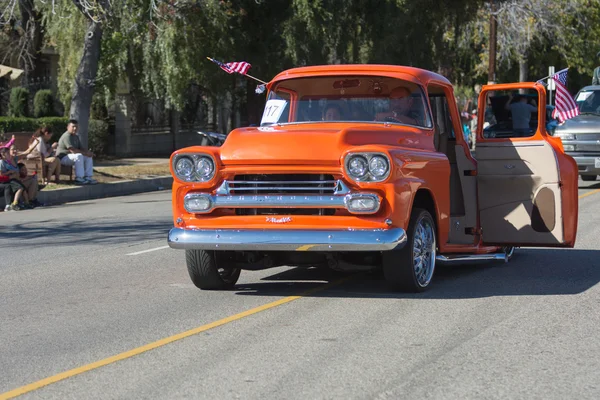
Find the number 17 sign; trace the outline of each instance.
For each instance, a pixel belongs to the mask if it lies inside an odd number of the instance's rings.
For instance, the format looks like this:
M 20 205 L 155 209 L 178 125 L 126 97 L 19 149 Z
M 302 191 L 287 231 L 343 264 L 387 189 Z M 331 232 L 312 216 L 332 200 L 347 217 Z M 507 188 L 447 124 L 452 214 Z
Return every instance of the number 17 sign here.
M 265 107 L 261 121 L 261 126 L 267 124 L 273 124 L 278 122 L 280 117 L 287 105 L 287 101 L 279 99 L 271 99 L 266 102 Z

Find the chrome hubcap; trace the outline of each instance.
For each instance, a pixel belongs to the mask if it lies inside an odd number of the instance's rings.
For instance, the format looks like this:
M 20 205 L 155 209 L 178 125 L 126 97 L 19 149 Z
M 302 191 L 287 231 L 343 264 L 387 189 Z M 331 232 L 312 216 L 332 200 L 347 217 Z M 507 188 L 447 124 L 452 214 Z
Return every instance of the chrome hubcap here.
M 430 282 L 434 272 L 436 252 L 436 244 L 434 230 L 430 221 L 422 217 L 417 224 L 413 240 L 413 264 L 416 281 L 422 287 L 426 287 Z

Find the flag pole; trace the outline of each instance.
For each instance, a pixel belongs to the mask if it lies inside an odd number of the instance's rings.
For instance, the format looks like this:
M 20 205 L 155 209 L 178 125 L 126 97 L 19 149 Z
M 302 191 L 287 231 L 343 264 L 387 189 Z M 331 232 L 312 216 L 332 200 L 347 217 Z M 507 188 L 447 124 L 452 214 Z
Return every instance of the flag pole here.
M 545 85 L 548 84 L 545 82 L 541 82 L 543 81 L 556 75 L 557 75 L 565 70 L 566 70 L 570 69 L 567 67 L 562 70 L 555 73 L 551 74 L 536 81 L 536 83 L 541 83 Z
M 259 82 L 266 85 L 268 83 L 255 77 L 251 75 L 247 74 L 244 75 Z
M 266 85 L 268 83 L 255 77 L 246 73 L 247 74 L 242 74 L 240 75 L 246 76 L 259 82 Z M 218 65 L 223 64 L 209 57 L 205 57 L 209 60 Z

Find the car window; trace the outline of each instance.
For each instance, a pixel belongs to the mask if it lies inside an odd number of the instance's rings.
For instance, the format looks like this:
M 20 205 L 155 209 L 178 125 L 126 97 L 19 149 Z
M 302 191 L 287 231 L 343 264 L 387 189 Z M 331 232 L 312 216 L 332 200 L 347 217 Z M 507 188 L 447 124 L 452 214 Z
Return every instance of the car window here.
M 518 91 L 506 91 L 502 90 L 488 91 L 486 95 L 486 107 L 483 136 L 486 138 L 530 137 L 534 135 L 537 129 L 538 121 L 538 94 L 536 90 L 532 89 L 521 89 Z
M 596 90 L 594 91 L 586 90 L 582 90 L 577 94 L 576 98 L 576 102 L 578 106 L 581 113 L 589 113 L 600 114 L 600 91 Z
M 433 128 L 431 113 L 425 100 L 423 88 L 412 82 L 389 77 L 367 76 L 318 76 L 285 80 L 277 83 L 271 88 L 261 122 L 261 126 L 276 124 L 322 122 L 350 122 L 404 124 L 427 128 Z

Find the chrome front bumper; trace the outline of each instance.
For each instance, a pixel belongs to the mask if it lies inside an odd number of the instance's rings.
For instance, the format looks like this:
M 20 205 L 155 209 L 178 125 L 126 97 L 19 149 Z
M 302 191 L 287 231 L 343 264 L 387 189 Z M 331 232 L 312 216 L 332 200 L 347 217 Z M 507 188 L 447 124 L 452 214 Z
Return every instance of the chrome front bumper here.
M 578 171 L 581 175 L 582 173 L 587 174 L 593 174 L 600 175 L 600 168 L 595 167 L 595 159 L 599 157 L 595 156 L 590 156 L 572 155 L 578 166 Z
M 365 230 L 252 230 L 230 229 L 208 230 L 189 230 L 178 228 L 172 228 L 168 236 L 168 243 L 171 248 L 190 250 L 224 250 L 249 251 L 384 251 L 402 248 L 408 240 L 405 231 L 401 228 Z

